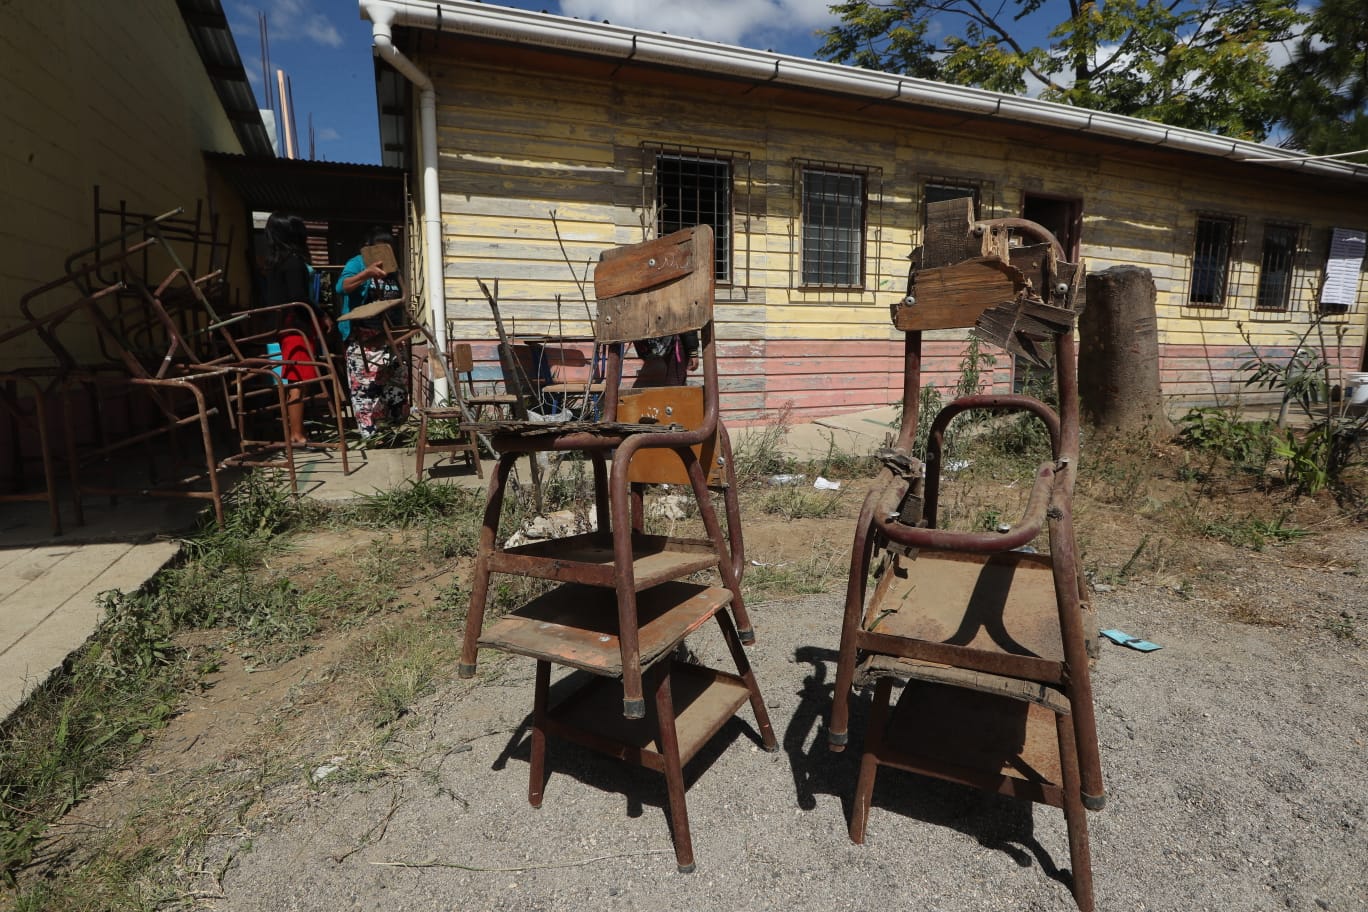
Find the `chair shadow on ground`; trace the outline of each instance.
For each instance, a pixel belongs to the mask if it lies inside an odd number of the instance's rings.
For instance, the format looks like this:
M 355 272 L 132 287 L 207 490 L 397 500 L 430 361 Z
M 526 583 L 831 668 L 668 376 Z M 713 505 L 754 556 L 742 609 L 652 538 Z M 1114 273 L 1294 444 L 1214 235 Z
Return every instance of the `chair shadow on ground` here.
M 872 820 L 883 814 L 895 813 L 935 826 L 955 829 L 976 839 L 983 847 L 1003 852 L 1022 868 L 1030 867 L 1033 859 L 1047 876 L 1068 886 L 1072 882 L 1069 871 L 1060 869 L 1034 835 L 1032 804 L 892 768 L 883 768 L 877 777 L 872 800 Z M 810 666 L 799 693 L 799 702 L 782 737 L 783 748 L 789 755 L 798 806 L 804 810 L 816 809 L 818 794 L 833 795 L 841 800 L 842 818 L 831 825 L 844 829 L 850 819 L 861 754 L 872 702 L 870 690 L 859 691 L 852 697 L 848 747 L 841 753 L 832 752 L 827 746 L 826 718 L 831 706 L 837 657 L 835 649 L 801 646 L 795 652 L 795 663 Z M 866 847 L 878 852 L 879 835 L 875 833 L 866 841 Z
M 604 792 L 622 794 L 626 800 L 626 811 L 629 818 L 641 817 L 645 804 L 657 808 L 668 816 L 664 776 L 645 768 L 621 761 L 565 739 L 549 736 L 546 763 L 546 803 L 555 802 L 555 779 L 560 776 L 567 776 L 583 784 Z M 751 721 L 739 714 L 732 717 L 684 767 L 685 793 L 741 737 L 746 737 L 763 750 L 763 740 Z M 530 712 L 512 732 L 506 744 L 491 766 L 494 771 L 506 770 L 511 759 L 530 763 L 532 716 Z M 567 694 L 582 686 L 593 677 L 586 672 L 573 671 L 551 684 L 547 704 L 553 707 Z M 524 774 L 517 782 L 525 791 L 528 781 Z

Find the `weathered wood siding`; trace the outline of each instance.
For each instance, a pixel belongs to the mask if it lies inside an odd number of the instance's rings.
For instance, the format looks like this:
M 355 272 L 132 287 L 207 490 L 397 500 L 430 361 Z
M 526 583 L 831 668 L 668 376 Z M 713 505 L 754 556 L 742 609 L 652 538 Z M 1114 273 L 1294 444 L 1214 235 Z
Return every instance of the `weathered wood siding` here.
M 733 157 L 734 282 L 719 286 L 716 319 L 727 409 L 736 420 L 756 420 L 787 405 L 805 418 L 887 404 L 901 395 L 901 337 L 890 326 L 889 307 L 905 291 L 907 255 L 920 241 L 923 188 L 927 178 L 979 184 L 984 217 L 1019 215 L 1024 194 L 1077 198 L 1083 207 L 1081 253 L 1091 270 L 1134 263 L 1151 269 L 1158 287 L 1164 392 L 1181 401 L 1208 401 L 1239 383 L 1243 328 L 1258 346 L 1284 346 L 1309 324 L 1331 226 L 1364 227 L 1363 190 L 1344 196 L 1283 185 L 1272 168 L 1243 178 L 1135 159 L 1008 142 L 974 126 L 959 132 L 920 126 L 906 112 L 898 122 L 774 106 L 738 96 L 706 97 L 626 82 L 458 60 L 431 51 L 423 63 L 437 78 L 446 286 L 452 337 L 484 343 L 482 358 L 490 358 L 493 327 L 475 279 L 498 280 L 503 313 L 511 331 L 587 334 L 585 296 L 592 298 L 592 265 L 605 247 L 642 240 L 648 145 L 678 146 Z M 866 283 L 860 291 L 801 288 L 798 176 L 805 161 L 833 163 L 867 172 Z M 1220 310 L 1186 306 L 1196 214 L 1221 213 L 1243 220 L 1246 242 L 1237 248 L 1232 295 Z M 1305 225 L 1311 246 L 1288 314 L 1252 313 L 1263 227 L 1268 222 Z M 931 378 L 943 387 L 954 387 L 964 335 L 939 334 L 927 343 Z M 1344 318 L 1343 362 L 1352 366 L 1362 356 L 1364 308 L 1360 305 Z M 1000 354 L 987 379 L 1001 390 L 1011 385 L 1011 361 Z

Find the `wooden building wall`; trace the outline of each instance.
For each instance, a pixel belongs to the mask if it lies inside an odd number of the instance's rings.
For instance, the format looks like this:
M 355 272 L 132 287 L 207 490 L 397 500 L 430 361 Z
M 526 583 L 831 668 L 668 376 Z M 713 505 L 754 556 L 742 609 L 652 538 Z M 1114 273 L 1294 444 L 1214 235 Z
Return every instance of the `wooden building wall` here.
M 192 216 L 199 202 L 213 203 L 223 225 L 233 225 L 240 239 L 245 218 L 240 204 L 220 185 L 211 201 L 203 151 L 242 152 L 174 0 L 130 0 L 118 3 L 93 3 L 86 0 L 51 0 L 45 4 L 5 4 L 5 27 L 0 30 L 0 54 L 6 62 L 0 77 L 0 111 L 5 112 L 6 140 L 0 147 L 0 197 L 6 217 L 0 229 L 0 333 L 23 322 L 18 300 L 33 288 L 62 276 L 67 255 L 94 243 L 94 186 L 99 185 L 104 206 L 117 207 L 122 200 L 130 211 L 159 214 L 181 206 Z M 36 339 L 25 335 L 5 344 L 6 367 L 46 365 L 51 355 Z M 234 281 L 246 284 L 245 258 L 237 252 Z M 69 338 L 79 357 L 94 353 L 96 344 L 91 330 L 85 349 Z
M 889 324 L 889 305 L 904 294 L 908 254 L 919 241 L 924 184 L 930 179 L 978 184 L 983 217 L 1019 215 L 1024 194 L 1077 198 L 1082 206 L 1081 253 L 1091 271 L 1131 262 L 1151 269 L 1158 285 L 1164 390 L 1178 406 L 1228 396 L 1243 380 L 1236 369 L 1249 355 L 1240 327 L 1260 346 L 1283 351 L 1309 326 L 1331 227 L 1365 227 L 1366 190 L 1351 186 L 1338 193 L 1275 169 L 1165 160 L 1117 145 L 1082 149 L 1066 136 L 1051 144 L 1010 141 L 979 125 L 955 129 L 927 126 L 906 110 L 897 117 L 812 110 L 732 93 L 715 96 L 600 76 L 591 69 L 553 73 L 514 63 L 484 62 L 436 46 L 419 61 L 437 79 L 446 288 L 452 338 L 475 341 L 477 357 L 494 362 L 493 325 L 475 279 L 498 280 L 502 310 L 511 331 L 587 335 L 585 296 L 592 298 L 592 264 L 605 247 L 643 239 L 650 146 L 682 147 L 733 159 L 735 281 L 719 287 L 716 312 L 726 406 L 734 421 L 756 420 L 787 406 L 801 419 L 888 404 L 900 396 L 901 340 Z M 866 169 L 868 184 L 866 280 L 864 290 L 802 289 L 798 280 L 799 198 L 795 182 L 805 160 Z M 1191 308 L 1186 303 L 1196 214 L 1225 213 L 1243 220 L 1245 243 L 1237 252 L 1233 294 L 1223 308 Z M 1304 225 L 1309 246 L 1291 309 L 1285 314 L 1258 314 L 1253 307 L 1262 229 L 1267 221 Z M 963 347 L 963 334 L 941 333 L 928 338 L 929 367 L 938 386 L 953 388 Z M 1359 305 L 1345 316 L 1340 358 L 1349 369 L 1357 369 L 1364 341 L 1363 288 Z M 998 390 L 1011 385 L 1011 364 L 1000 354 L 989 376 Z

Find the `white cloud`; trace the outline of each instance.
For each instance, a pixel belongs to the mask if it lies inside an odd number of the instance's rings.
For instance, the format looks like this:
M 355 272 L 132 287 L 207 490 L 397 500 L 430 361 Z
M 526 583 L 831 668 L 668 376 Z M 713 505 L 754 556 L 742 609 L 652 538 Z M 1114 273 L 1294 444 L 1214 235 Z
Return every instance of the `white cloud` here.
M 329 142 L 339 140 L 343 137 L 336 129 L 329 127 L 324 127 L 316 131 L 315 138 L 319 141 Z
M 255 20 L 259 10 L 266 13 L 269 37 L 272 42 L 305 39 L 326 46 L 335 48 L 343 46 L 344 39 L 329 17 L 315 9 L 316 0 L 267 0 L 259 4 L 237 4 L 236 9 L 243 17 L 253 20 L 252 32 L 255 32 Z M 336 0 L 324 0 L 325 3 L 336 3 Z
M 614 24 L 745 46 L 779 47 L 783 37 L 798 34 L 810 35 L 815 29 L 832 25 L 837 21 L 829 9 L 832 0 L 694 0 L 688 3 L 662 3 L 657 0 L 562 0 L 560 6 L 563 15 L 596 21 L 606 20 Z

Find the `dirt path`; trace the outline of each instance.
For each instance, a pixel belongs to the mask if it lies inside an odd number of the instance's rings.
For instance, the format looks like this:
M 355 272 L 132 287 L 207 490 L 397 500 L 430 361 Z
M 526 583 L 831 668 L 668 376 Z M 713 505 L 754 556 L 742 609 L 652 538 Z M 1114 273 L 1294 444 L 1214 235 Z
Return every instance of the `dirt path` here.
M 522 724 L 530 707 L 531 661 L 486 662 L 477 682 L 452 681 L 413 709 L 412 723 L 390 748 L 390 771 L 375 778 L 342 775 L 275 794 L 273 818 L 211 843 L 204 870 L 226 870 L 220 886 L 201 876 L 201 907 L 225 910 L 449 909 L 803 909 L 1066 910 L 1074 907 L 1056 869 L 1069 863 L 1061 814 L 889 771 L 881 775 L 866 846 L 848 842 L 843 802 L 854 784 L 856 753 L 829 754 L 822 727 L 830 701 L 840 609 L 838 596 L 824 595 L 753 606 L 762 639 L 752 654 L 783 747 L 777 755 L 758 751 L 750 721 L 728 728 L 724 748 L 695 761 L 688 800 L 699 871 L 676 874 L 658 780 L 568 745 L 553 742 L 545 806 L 537 811 L 526 804 L 527 750 Z M 1251 562 L 1242 583 L 1271 610 L 1302 617 L 1292 628 L 1229 621 L 1198 593 L 1133 583 L 1098 595 L 1102 621 L 1165 646 L 1151 655 L 1107 645 L 1094 678 L 1109 806 L 1090 817 L 1099 910 L 1363 910 L 1368 904 L 1368 793 L 1360 773 L 1368 739 L 1368 670 L 1362 645 L 1329 630 L 1341 612 L 1368 619 L 1368 594 L 1356 573 L 1337 569 L 1315 574 L 1312 586 L 1270 562 Z M 1368 566 L 1368 536 L 1359 531 L 1341 541 L 1345 566 Z M 707 659 L 715 637 L 695 635 L 696 649 Z

